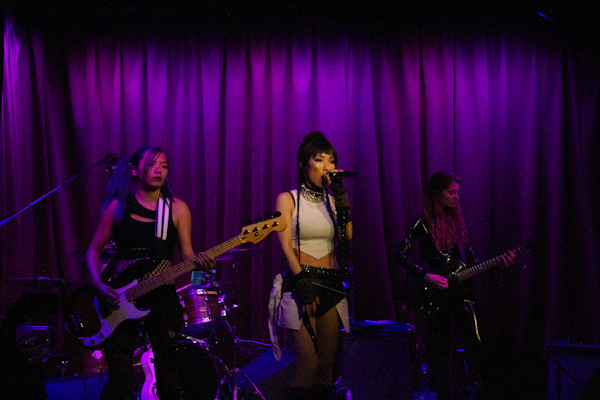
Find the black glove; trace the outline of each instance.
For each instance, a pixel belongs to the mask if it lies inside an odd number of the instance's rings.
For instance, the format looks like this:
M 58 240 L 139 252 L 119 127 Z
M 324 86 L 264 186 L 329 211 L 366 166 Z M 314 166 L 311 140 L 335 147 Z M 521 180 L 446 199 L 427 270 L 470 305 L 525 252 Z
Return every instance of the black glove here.
M 335 180 L 329 185 L 334 195 L 338 226 L 344 226 L 351 221 L 350 214 L 350 207 L 347 193 L 343 184 L 342 180 Z
M 309 305 L 316 301 L 316 292 L 314 287 L 309 273 L 305 271 L 300 272 L 292 277 L 292 281 L 294 286 L 293 292 L 299 297 L 302 305 Z

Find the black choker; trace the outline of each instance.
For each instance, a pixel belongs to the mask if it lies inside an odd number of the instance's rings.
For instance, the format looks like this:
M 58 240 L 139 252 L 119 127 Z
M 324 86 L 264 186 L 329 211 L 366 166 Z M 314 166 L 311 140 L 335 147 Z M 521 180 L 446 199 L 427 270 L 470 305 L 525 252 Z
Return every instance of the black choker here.
M 324 198 L 324 190 L 322 189 L 319 191 L 313 189 L 308 187 L 303 183 L 300 185 L 300 189 L 305 198 L 306 199 L 310 202 L 314 203 L 318 203 L 323 202 Z

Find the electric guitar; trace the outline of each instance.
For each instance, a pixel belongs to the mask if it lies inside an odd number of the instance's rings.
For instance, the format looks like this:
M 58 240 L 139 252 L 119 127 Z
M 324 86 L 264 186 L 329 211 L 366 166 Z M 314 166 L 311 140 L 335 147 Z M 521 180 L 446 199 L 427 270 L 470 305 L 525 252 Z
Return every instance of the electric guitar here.
M 155 275 L 141 281 L 138 279 L 128 280 L 129 284 L 115 289 L 118 296 L 120 306 L 116 309 L 111 308 L 104 301 L 100 301 L 96 296 L 97 292 L 91 285 L 83 286 L 77 289 L 71 294 L 69 314 L 65 327 L 68 332 L 77 337 L 84 346 L 92 348 L 100 348 L 122 321 L 130 319 L 138 319 L 147 315 L 151 311 L 138 309 L 135 304 L 135 300 L 157 288 L 196 268 L 196 258 L 192 258 Z M 275 218 L 243 227 L 241 234 L 206 251 L 208 255 L 214 258 L 247 242 L 257 243 L 261 241 L 272 231 L 283 231 L 286 227 L 285 221 L 279 215 Z M 140 263 L 145 262 L 153 262 L 150 260 L 141 260 Z M 113 285 L 112 281 L 108 284 Z
M 140 363 L 142 367 L 144 373 L 145 379 L 141 391 L 140 396 L 140 400 L 151 400 L 156 397 L 156 377 L 154 363 L 154 354 L 151 348 L 147 348 L 149 349 L 143 353 L 141 357 Z
M 498 256 L 487 261 L 468 267 L 463 262 L 453 259 L 447 269 L 452 272 L 448 273 L 437 271 L 432 272 L 443 276 L 448 279 L 448 289 L 442 290 L 437 289 L 423 282 L 422 278 L 416 278 L 411 274 L 407 275 L 404 288 L 407 292 L 406 297 L 411 307 L 418 315 L 427 319 L 435 319 L 446 313 L 448 308 L 454 305 L 458 305 L 466 301 L 470 296 L 466 290 L 462 283 L 490 269 L 503 264 L 503 260 L 502 256 Z M 538 239 L 531 238 L 526 245 L 512 250 L 517 256 L 528 252 L 540 243 Z

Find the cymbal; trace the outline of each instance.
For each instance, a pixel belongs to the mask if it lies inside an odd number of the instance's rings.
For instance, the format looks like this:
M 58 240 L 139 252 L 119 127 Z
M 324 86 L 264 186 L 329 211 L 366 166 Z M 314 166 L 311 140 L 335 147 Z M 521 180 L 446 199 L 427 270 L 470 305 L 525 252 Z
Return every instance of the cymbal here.
M 190 290 L 197 289 L 204 289 L 208 290 L 212 289 L 225 288 L 230 286 L 234 283 L 230 281 L 219 282 L 221 281 L 213 281 L 207 284 L 195 285 L 188 284 L 176 289 L 178 293 L 183 292 Z
M 40 276 L 36 278 L 16 278 L 5 280 L 4 283 L 15 285 L 23 286 L 31 288 L 42 287 L 59 287 L 63 288 L 72 287 L 77 287 L 83 284 L 76 282 L 63 279 L 49 278 L 44 276 Z
M 209 287 L 227 287 L 232 285 L 234 283 L 230 281 L 214 281 L 210 283 Z
M 225 253 L 221 255 L 216 257 L 215 260 L 218 261 L 233 259 L 242 254 L 238 254 L 240 253 L 249 252 L 259 251 L 263 250 L 263 247 L 249 247 L 247 248 L 234 248 Z

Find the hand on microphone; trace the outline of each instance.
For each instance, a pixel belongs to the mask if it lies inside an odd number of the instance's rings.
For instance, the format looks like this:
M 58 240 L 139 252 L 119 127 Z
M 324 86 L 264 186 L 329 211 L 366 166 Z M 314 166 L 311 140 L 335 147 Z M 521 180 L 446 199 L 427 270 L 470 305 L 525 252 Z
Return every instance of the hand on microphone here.
M 358 173 L 352 172 L 345 172 L 342 170 L 333 170 L 335 171 L 328 172 L 323 175 L 324 184 L 328 184 L 332 191 L 334 197 L 337 214 L 337 221 L 339 226 L 345 225 L 351 221 L 350 216 L 350 207 L 348 197 L 343 183 L 343 179 L 350 178 L 358 175 Z

